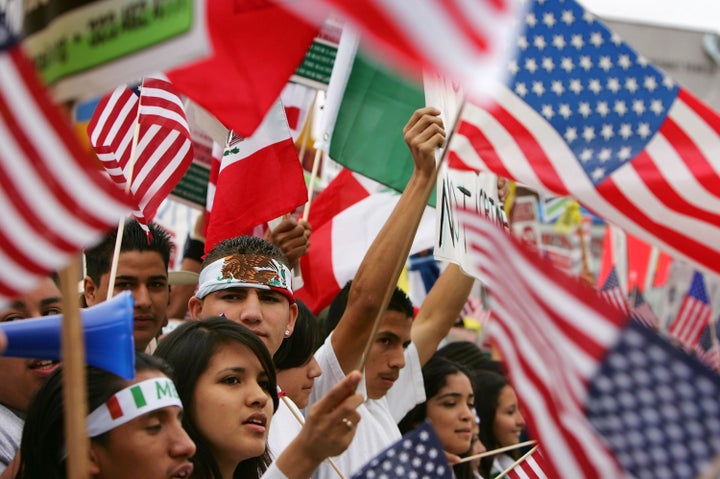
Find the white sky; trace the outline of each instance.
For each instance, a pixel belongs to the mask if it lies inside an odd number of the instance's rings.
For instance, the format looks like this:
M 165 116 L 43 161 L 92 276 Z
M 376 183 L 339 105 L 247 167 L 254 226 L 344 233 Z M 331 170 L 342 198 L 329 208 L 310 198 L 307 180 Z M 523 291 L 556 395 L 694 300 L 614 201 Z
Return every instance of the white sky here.
M 600 17 L 612 19 L 632 21 L 699 30 L 720 33 L 720 1 L 716 0 L 578 0 L 585 8 Z

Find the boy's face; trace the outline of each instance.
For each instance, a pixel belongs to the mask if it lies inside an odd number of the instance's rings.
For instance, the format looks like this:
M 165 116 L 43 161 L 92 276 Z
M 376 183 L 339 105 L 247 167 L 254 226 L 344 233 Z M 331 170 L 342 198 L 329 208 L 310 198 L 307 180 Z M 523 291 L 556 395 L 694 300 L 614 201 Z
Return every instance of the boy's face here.
M 202 299 L 193 296 L 189 302 L 189 308 L 192 319 L 197 319 L 222 315 L 233 321 L 244 325 L 254 332 L 265 343 L 272 356 L 277 351 L 283 339 L 292 333 L 298 313 L 297 304 L 290 304 L 289 300 L 282 294 L 275 291 L 245 287 L 233 287 L 216 291 L 209 294 Z
M 113 296 L 124 291 L 131 291 L 134 301 L 134 332 L 135 350 L 144 351 L 152 339 L 156 337 L 167 322 L 167 309 L 169 302 L 169 286 L 167 269 L 160 253 L 153 251 L 136 251 L 121 251 L 118 261 L 118 267 L 113 292 Z M 87 276 L 84 281 L 84 293 L 88 307 L 106 301 L 110 274 L 106 273 L 101 276 L 98 286 Z
M 26 412 L 33 397 L 47 376 L 58 367 L 58 361 L 39 360 L 20 358 L 0 357 L 0 403 L 8 407 L 21 411 Z M 0 311 L 0 322 L 5 322 L 58 314 L 62 313 L 61 298 L 61 292 L 51 278 L 47 277 L 42 279 L 39 285 L 33 290 L 13 300 L 7 308 Z
M 365 370 L 367 392 L 369 399 L 381 399 L 393 385 L 398 378 L 400 370 L 405 366 L 404 350 L 410 344 L 412 319 L 401 312 L 395 311 L 386 311 L 382 321 L 369 352 Z

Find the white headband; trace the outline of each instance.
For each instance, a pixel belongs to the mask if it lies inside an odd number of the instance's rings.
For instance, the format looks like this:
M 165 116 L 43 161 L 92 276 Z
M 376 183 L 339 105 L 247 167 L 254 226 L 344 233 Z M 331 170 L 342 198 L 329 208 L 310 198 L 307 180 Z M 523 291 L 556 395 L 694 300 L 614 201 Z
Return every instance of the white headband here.
M 276 291 L 286 296 L 291 304 L 295 302 L 291 284 L 292 275 L 288 267 L 274 259 L 265 256 L 250 254 L 233 254 L 217 260 L 202 269 L 199 279 L 199 287 L 195 296 L 201 299 L 213 292 L 225 289 L 239 287 L 262 289 Z
M 91 413 L 87 419 L 87 433 L 90 438 L 100 435 L 134 419 L 146 413 L 169 406 L 179 406 L 182 410 L 182 404 L 174 384 L 168 377 L 156 377 L 135 384 L 119 391 Z

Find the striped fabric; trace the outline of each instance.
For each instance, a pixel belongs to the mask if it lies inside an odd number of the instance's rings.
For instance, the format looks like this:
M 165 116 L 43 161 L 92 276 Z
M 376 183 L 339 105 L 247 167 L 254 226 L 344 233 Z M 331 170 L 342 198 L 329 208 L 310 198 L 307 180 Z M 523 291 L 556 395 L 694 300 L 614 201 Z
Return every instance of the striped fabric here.
M 630 313 L 630 305 L 619 283 L 616 268 L 613 266 L 608 276 L 599 293 L 602 298 L 628 316 Z
M 139 98 L 129 87 L 121 86 L 102 98 L 88 126 L 88 132 L 92 145 L 111 178 L 123 188 L 127 190 L 127 179 L 131 178 L 131 192 L 136 204 L 134 215 L 142 225 L 152 220 L 160 204 L 170 193 L 184 175 L 193 159 L 192 143 L 182 101 L 170 83 L 164 78 L 146 77 L 143 82 Z M 136 129 L 138 134 L 134 161 L 130 161 Z
M 605 220 L 675 256 L 679 256 L 720 273 L 720 117 L 636 53 L 573 0 L 534 1 L 526 19 L 526 31 L 517 39 L 518 55 L 509 65 L 512 77 L 507 87 L 482 106 L 466 104 L 450 144 L 449 163 L 479 170 L 489 170 L 538 190 L 575 198 Z
M 98 171 L 94 162 L 77 142 L 67 120 L 51 102 L 32 65 L 12 41 L 10 33 L 5 29 L 3 17 L 0 13 L 0 210 L 3 216 L 0 237 L 0 303 L 32 288 L 41 277 L 64 266 L 74 253 L 95 243 L 131 209 L 129 202 L 119 189 Z
M 545 466 L 545 462 L 544 458 L 539 450 L 536 450 L 529 455 L 526 459 L 512 469 L 507 475 L 507 479 L 549 479 L 544 470 Z
M 386 59 L 388 64 L 403 70 L 420 79 L 424 70 L 435 72 L 458 81 L 465 90 L 477 98 L 483 98 L 505 74 L 505 61 L 509 52 L 507 46 L 512 44 L 516 23 L 523 11 L 522 2 L 514 0 L 478 0 L 469 2 L 461 0 L 423 0 L 419 1 L 371 0 L 360 2 L 353 0 L 311 0 L 300 2 L 283 2 L 284 6 L 300 16 L 320 24 L 333 11 L 350 20 L 358 29 L 377 54 Z

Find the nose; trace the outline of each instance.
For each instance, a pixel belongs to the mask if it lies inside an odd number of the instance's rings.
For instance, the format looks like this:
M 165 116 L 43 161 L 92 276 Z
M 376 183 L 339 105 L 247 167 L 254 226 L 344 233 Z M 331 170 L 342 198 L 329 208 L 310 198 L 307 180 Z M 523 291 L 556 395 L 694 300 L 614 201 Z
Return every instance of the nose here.
M 132 292 L 133 297 L 136 308 L 144 309 L 150 307 L 151 303 L 151 297 L 149 289 L 145 285 L 141 284 L 136 287 Z
M 465 422 L 469 422 L 474 420 L 474 412 L 472 407 L 466 404 L 465 403 L 460 412 L 460 417 L 461 421 Z
M 256 408 L 264 408 L 267 403 L 269 396 L 268 392 L 260 386 L 257 382 L 254 382 L 247 387 L 249 388 L 246 401 L 248 406 Z
M 180 420 L 176 418 L 171 429 L 171 442 L 170 453 L 171 457 L 175 457 L 188 458 L 193 456 L 196 450 L 196 446 L 183 427 Z
M 318 363 L 313 356 L 310 361 L 308 369 L 307 376 L 309 379 L 313 379 L 322 375 L 322 370 L 319 365 Z
M 244 324 L 255 324 L 261 321 L 262 317 L 261 306 L 261 302 L 255 289 L 249 288 L 246 296 L 243 302 L 242 301 L 239 317 L 239 321 Z
M 516 423 L 519 427 L 523 427 L 525 426 L 525 422 L 523 414 L 518 410 L 516 414 Z
M 388 363 L 391 368 L 396 369 L 394 368 L 401 369 L 405 367 L 405 362 L 404 349 L 400 346 L 393 349 L 390 355 Z

